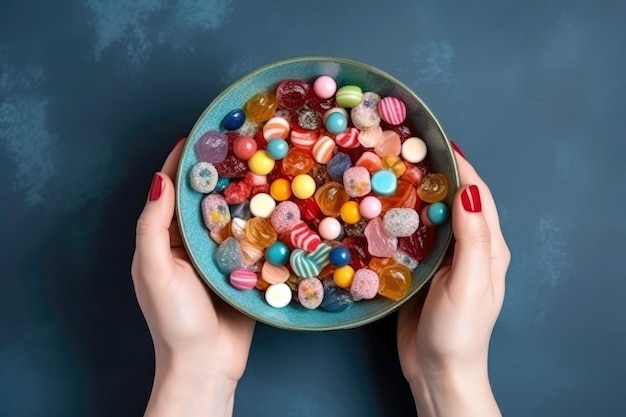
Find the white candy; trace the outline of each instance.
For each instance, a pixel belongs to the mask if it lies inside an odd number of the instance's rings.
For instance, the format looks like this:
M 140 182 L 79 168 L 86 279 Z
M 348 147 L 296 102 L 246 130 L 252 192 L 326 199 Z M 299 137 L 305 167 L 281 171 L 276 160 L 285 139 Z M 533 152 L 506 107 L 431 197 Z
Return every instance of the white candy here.
M 426 143 L 422 140 L 416 137 L 407 138 L 402 145 L 401 151 L 401 155 L 404 160 L 411 163 L 418 163 L 424 160 L 426 156 L 427 152 L 427 148 Z
M 342 229 L 340 222 L 336 218 L 330 217 L 326 217 L 319 223 L 318 229 L 320 236 L 325 240 L 334 240 L 338 238 L 341 233 Z
M 259 193 L 252 197 L 250 201 L 250 211 L 253 216 L 265 218 L 269 218 L 274 210 L 276 206 L 276 202 L 270 194 L 264 193 Z
M 265 292 L 265 299 L 268 304 L 272 307 L 277 308 L 282 308 L 286 306 L 291 302 L 292 298 L 292 292 L 288 285 L 284 283 L 270 285 Z

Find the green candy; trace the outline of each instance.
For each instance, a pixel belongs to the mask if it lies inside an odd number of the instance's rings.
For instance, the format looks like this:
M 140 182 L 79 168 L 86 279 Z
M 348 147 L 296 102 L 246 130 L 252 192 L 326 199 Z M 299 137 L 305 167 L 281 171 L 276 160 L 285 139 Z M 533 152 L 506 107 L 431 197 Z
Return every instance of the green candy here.
M 363 95 L 363 91 L 360 87 L 353 85 L 348 85 L 342 87 L 338 89 L 335 96 L 337 105 L 344 108 L 353 108 L 360 104 Z

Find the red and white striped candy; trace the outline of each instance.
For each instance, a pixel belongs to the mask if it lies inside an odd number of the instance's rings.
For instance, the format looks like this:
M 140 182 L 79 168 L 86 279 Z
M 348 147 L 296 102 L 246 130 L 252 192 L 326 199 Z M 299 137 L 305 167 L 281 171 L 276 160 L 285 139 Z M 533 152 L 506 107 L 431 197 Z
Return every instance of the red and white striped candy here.
M 356 127 L 352 127 L 346 131 L 339 134 L 335 137 L 335 141 L 338 146 L 345 148 L 355 148 L 359 146 L 358 135 L 359 135 L 359 131 Z
M 313 158 L 320 164 L 327 164 L 333 156 L 333 152 L 335 148 L 335 141 L 331 137 L 327 136 L 322 136 L 314 145 L 312 149 Z
M 295 226 L 290 235 L 291 242 L 295 247 L 303 250 L 307 252 L 311 252 L 315 250 L 321 242 L 320 236 L 311 230 L 304 222 L 300 222 Z
M 308 130 L 297 126 L 290 132 L 290 141 L 294 147 L 309 149 L 315 144 L 319 137 L 319 130 Z
M 282 117 L 274 117 L 267 121 L 263 128 L 263 136 L 267 142 L 268 141 L 273 138 L 278 138 L 287 139 L 289 135 L 290 129 L 290 124 L 288 120 Z
M 230 275 L 230 282 L 233 287 L 239 290 L 250 290 L 255 287 L 257 281 L 257 277 L 256 273 L 249 269 L 245 268 L 236 268 Z
M 378 105 L 378 110 L 380 115 L 383 120 L 391 125 L 398 125 L 402 123 L 406 118 L 406 107 L 404 103 L 400 100 L 394 97 L 386 97 L 381 99 Z

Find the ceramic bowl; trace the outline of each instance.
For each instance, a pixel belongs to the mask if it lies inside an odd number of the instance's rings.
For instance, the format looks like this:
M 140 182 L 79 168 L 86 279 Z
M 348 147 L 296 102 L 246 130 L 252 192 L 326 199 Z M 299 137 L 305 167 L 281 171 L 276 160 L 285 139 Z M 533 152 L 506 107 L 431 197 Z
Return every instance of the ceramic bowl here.
M 382 318 L 393 312 L 418 292 L 435 273 L 442 261 L 452 236 L 450 221 L 438 227 L 435 245 L 430 255 L 414 270 L 412 285 L 407 296 L 398 302 L 378 296 L 374 299 L 356 302 L 354 306 L 342 312 L 327 312 L 320 309 L 308 310 L 294 302 L 282 309 L 273 308 L 266 303 L 260 290 L 240 291 L 230 285 L 229 278 L 217 268 L 214 257 L 216 247 L 203 223 L 200 209 L 202 194 L 196 192 L 190 187 L 188 178 L 191 167 L 197 162 L 194 147 L 202 134 L 211 129 L 220 129 L 221 120 L 229 111 L 239 108 L 255 93 L 263 91 L 273 91 L 280 81 L 289 78 L 312 80 L 321 75 L 333 76 L 339 86 L 349 84 L 359 85 L 364 91 L 372 91 L 382 96 L 394 96 L 402 100 L 407 106 L 407 118 L 427 145 L 433 172 L 440 172 L 447 176 L 450 188 L 446 202 L 450 207 L 453 195 L 459 185 L 458 170 L 452 149 L 439 123 L 431 111 L 419 97 L 400 81 L 378 69 L 366 64 L 343 58 L 323 56 L 305 56 L 280 61 L 259 68 L 237 81 L 220 94 L 204 111 L 190 132 L 181 157 L 176 183 L 177 195 L 177 212 L 180 229 L 184 244 L 192 262 L 200 276 L 215 293 L 233 307 L 256 320 L 279 328 L 302 331 L 325 331 L 358 327 Z

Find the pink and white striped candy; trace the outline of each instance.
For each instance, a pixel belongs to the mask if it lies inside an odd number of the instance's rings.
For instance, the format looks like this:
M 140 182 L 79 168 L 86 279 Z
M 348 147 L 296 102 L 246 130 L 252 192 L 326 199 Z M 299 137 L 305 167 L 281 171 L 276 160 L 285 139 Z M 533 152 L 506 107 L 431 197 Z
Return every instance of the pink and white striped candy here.
M 290 124 L 288 120 L 282 117 L 274 117 L 267 121 L 263 128 L 263 136 L 267 142 L 268 141 L 273 138 L 277 138 L 278 137 L 286 140 L 289 136 L 290 128 Z
M 333 152 L 335 148 L 335 141 L 331 137 L 327 136 L 323 136 L 317 140 L 312 149 L 312 153 L 313 157 L 318 163 L 323 164 L 327 164 L 333 156 Z
M 315 250 L 321 242 L 320 236 L 311 230 L 304 222 L 299 222 L 293 229 L 290 235 L 291 242 L 295 247 L 303 250 L 307 252 L 311 252 Z
M 290 140 L 291 144 L 295 147 L 307 149 L 311 149 L 318 139 L 319 137 L 319 130 L 308 130 L 303 128 L 295 127 L 290 134 Z
M 335 136 L 335 141 L 337 145 L 343 148 L 355 148 L 359 146 L 358 135 L 359 137 L 359 129 L 353 127 Z
M 250 290 L 256 286 L 257 280 L 257 274 L 253 271 L 249 269 L 245 268 L 236 268 L 230 275 L 230 282 L 233 287 L 241 291 Z
M 383 120 L 391 125 L 400 125 L 406 118 L 406 107 L 404 103 L 397 98 L 393 97 L 385 97 L 381 99 L 378 105 L 378 111 L 380 115 Z

